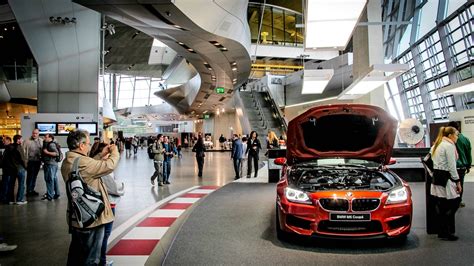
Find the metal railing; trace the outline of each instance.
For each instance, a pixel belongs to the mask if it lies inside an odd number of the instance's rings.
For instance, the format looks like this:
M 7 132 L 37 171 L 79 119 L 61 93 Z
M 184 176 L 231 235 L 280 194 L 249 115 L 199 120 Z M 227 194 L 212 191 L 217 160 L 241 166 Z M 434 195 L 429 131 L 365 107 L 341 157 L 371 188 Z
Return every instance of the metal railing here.
M 279 107 L 276 103 L 272 94 L 268 87 L 269 86 L 264 86 L 265 90 L 264 90 L 268 96 L 272 109 L 276 112 L 277 118 L 282 126 L 285 132 L 287 131 L 288 126 L 286 120 L 284 119 L 284 115 L 281 111 Z

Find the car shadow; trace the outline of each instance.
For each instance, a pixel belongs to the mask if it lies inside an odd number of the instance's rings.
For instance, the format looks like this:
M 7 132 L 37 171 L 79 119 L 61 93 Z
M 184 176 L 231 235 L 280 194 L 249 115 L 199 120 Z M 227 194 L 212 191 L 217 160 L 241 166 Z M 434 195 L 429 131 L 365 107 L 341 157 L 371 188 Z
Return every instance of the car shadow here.
M 261 238 L 271 242 L 272 244 L 281 248 L 321 253 L 344 254 L 376 254 L 397 252 L 415 249 L 419 247 L 420 241 L 417 235 L 413 233 L 410 233 L 405 241 L 399 241 L 396 239 L 372 239 L 368 240 L 348 239 L 320 239 L 295 235 L 288 235 L 283 240 L 277 239 L 275 219 L 275 211 L 272 212 L 272 217 L 268 219 L 269 224 L 266 230 L 262 233 Z

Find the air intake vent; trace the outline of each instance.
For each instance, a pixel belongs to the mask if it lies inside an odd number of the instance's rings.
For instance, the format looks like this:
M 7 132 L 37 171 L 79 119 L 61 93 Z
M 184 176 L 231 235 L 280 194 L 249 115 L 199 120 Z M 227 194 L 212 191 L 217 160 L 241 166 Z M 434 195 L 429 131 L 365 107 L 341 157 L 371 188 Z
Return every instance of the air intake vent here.
M 227 97 L 223 97 L 218 101 L 222 101 L 221 102 L 225 100 L 226 98 Z

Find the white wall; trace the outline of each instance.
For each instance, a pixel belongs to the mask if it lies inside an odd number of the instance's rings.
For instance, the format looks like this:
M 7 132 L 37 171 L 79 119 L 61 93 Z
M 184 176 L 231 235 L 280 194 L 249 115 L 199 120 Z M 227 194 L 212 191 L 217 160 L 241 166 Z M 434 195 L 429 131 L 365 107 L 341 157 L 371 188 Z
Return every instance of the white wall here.
M 98 122 L 94 118 L 94 114 L 80 113 L 39 113 L 35 114 L 21 114 L 21 133 L 24 140 L 32 136 L 31 134 L 35 127 L 35 122 L 89 122 Z M 55 136 L 55 139 L 61 146 L 66 148 L 67 146 L 66 142 L 67 136 Z M 97 130 L 101 131 L 100 128 Z

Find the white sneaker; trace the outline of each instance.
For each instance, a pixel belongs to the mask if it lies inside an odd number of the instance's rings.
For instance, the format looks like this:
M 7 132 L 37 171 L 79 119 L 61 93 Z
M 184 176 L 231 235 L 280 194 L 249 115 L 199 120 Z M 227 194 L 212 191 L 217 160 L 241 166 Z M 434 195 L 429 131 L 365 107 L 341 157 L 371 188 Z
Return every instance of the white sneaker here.
M 107 260 L 105 264 L 107 266 L 112 266 L 113 264 L 113 260 Z
M 17 245 L 9 245 L 5 243 L 1 243 L 0 246 L 0 252 L 6 252 L 15 250 L 17 247 Z
M 20 201 L 15 204 L 19 205 L 23 205 L 27 204 L 27 201 Z

